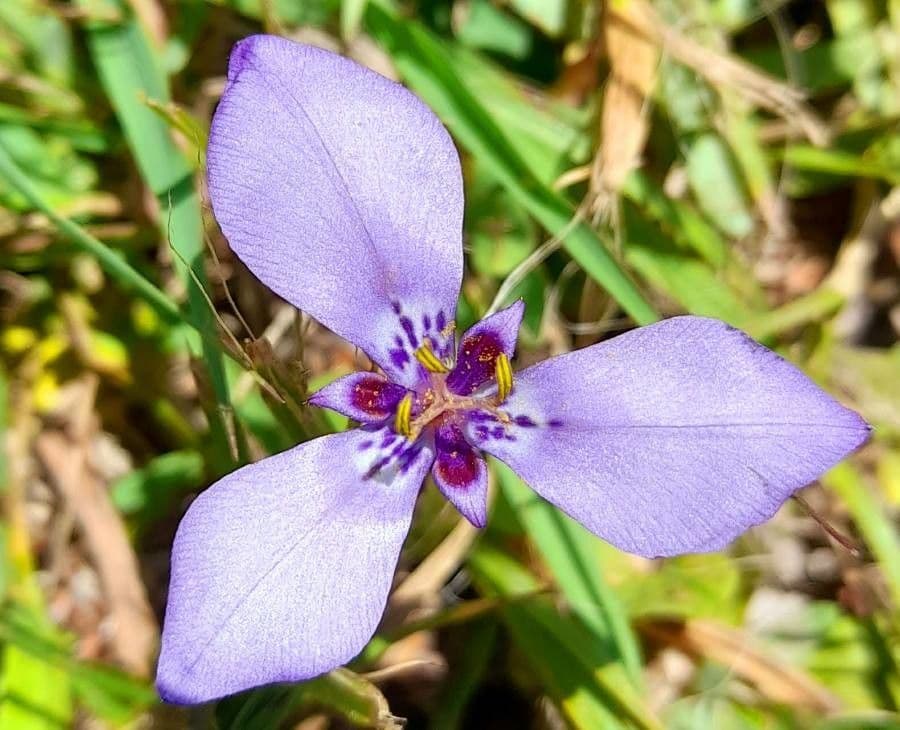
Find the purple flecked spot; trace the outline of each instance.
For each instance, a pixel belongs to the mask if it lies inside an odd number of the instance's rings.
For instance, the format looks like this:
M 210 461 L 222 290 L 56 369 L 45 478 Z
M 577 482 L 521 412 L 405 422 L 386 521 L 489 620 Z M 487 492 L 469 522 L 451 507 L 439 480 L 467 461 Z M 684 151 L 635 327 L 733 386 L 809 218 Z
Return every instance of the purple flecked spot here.
M 401 370 L 405 367 L 406 364 L 410 362 L 410 358 L 405 349 L 392 349 L 389 354 L 392 364 L 397 368 Z
M 526 415 L 518 415 L 513 420 L 515 424 L 521 427 L 528 428 L 532 428 L 537 426 L 537 423 L 533 419 Z
M 408 317 L 402 316 L 400 319 L 400 323 L 404 330 L 412 347 L 417 349 L 418 345 L 418 340 L 416 336 L 413 322 Z
M 400 302 L 399 302 L 395 300 L 391 302 L 391 306 L 394 312 L 399 315 L 401 313 L 402 309 Z
M 421 450 L 421 446 L 417 443 L 409 446 L 399 455 L 398 462 L 398 466 L 400 473 L 405 474 L 415 462 Z
M 361 442 L 358 447 L 358 451 L 365 451 L 369 449 L 374 445 L 374 441 L 368 439 Z
M 431 318 L 427 313 L 423 315 L 422 323 L 423 321 L 423 330 L 427 333 L 431 328 Z
M 547 421 L 547 425 L 552 428 L 560 428 L 564 426 L 564 422 L 560 419 L 556 418 L 552 418 Z
M 379 376 L 373 375 L 369 377 L 362 377 L 356 382 L 350 392 L 350 396 L 353 407 L 364 412 L 373 418 L 386 418 L 394 413 L 397 406 L 407 392 L 404 388 L 384 379 Z
M 503 426 L 496 426 L 491 432 L 492 437 L 496 439 L 501 439 L 505 436 L 506 432 Z
M 446 314 L 442 311 L 439 311 L 436 317 L 436 322 L 435 324 L 436 328 L 439 332 L 443 332 L 447 324 Z

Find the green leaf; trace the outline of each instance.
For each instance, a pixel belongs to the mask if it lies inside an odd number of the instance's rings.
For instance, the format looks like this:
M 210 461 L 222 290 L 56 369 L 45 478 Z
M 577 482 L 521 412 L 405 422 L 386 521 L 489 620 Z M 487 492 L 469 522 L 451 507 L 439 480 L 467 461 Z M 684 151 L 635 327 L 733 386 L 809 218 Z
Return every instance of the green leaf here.
M 688 311 L 694 314 L 720 318 L 738 327 L 742 327 L 751 313 L 748 309 L 747 304 L 723 279 L 723 275 L 713 270 L 708 264 L 689 253 L 672 245 L 660 231 L 626 204 L 623 208 L 623 218 L 626 242 L 625 247 L 625 259 L 643 276 L 655 286 L 669 295 Z
M 363 677 L 346 669 L 338 669 L 310 681 L 293 685 L 275 685 L 226 699 L 218 704 L 216 710 L 217 726 L 225 730 L 266 730 L 282 726 L 299 711 L 325 710 L 354 726 L 386 730 L 398 728 L 383 696 L 374 685 Z
M 699 206 L 722 231 L 735 238 L 746 236 L 753 228 L 753 219 L 749 211 L 743 186 L 735 168 L 734 161 L 727 146 L 719 136 L 711 132 L 699 134 L 696 138 L 686 141 L 686 159 L 688 179 Z
M 622 189 L 624 196 L 638 206 L 643 214 L 658 224 L 664 233 L 670 236 L 685 247 L 692 249 L 702 256 L 708 263 L 717 268 L 724 265 L 729 256 L 728 244 L 718 231 L 693 209 L 687 203 L 668 197 L 665 192 L 640 170 L 635 170 L 627 177 Z
M 878 159 L 869 160 L 860 155 L 838 149 L 825 149 L 799 144 L 787 146 L 784 152 L 784 163 L 789 166 L 801 170 L 826 174 L 835 176 L 880 179 L 892 185 L 900 185 L 900 173 L 896 168 L 884 164 Z
M 126 515 L 139 515 L 143 523 L 163 515 L 181 495 L 200 484 L 203 476 L 203 460 L 199 453 L 192 451 L 176 451 L 157 456 L 145 466 L 133 471 L 114 482 L 111 488 L 112 499 L 116 507 Z

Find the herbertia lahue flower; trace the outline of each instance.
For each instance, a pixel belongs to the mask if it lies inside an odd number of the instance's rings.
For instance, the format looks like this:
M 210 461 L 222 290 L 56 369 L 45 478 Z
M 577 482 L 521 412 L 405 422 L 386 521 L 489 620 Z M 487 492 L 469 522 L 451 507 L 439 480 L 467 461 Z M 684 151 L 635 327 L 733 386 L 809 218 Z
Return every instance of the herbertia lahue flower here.
M 487 453 L 507 464 L 534 490 L 605 540 L 627 551 L 650 557 L 720 549 L 749 527 L 769 519 L 784 501 L 866 440 L 869 426 L 777 355 L 720 321 L 690 316 L 669 319 L 513 373 L 510 366 L 524 307 L 520 301 L 455 337 L 454 318 L 463 272 L 462 243 L 463 188 L 459 158 L 449 135 L 431 111 L 405 88 L 340 56 L 273 36 L 255 36 L 238 43 L 231 54 L 226 90 L 213 118 L 208 153 L 209 192 L 215 215 L 234 252 L 266 286 L 363 350 L 382 370 L 345 376 L 311 397 L 311 404 L 344 413 L 362 424 L 359 428 L 313 440 L 229 474 L 194 500 L 177 531 L 157 682 L 162 697 L 177 703 L 199 703 L 265 683 L 308 679 L 349 661 L 365 646 L 380 620 L 419 490 L 428 474 L 466 519 L 482 527 L 487 512 Z

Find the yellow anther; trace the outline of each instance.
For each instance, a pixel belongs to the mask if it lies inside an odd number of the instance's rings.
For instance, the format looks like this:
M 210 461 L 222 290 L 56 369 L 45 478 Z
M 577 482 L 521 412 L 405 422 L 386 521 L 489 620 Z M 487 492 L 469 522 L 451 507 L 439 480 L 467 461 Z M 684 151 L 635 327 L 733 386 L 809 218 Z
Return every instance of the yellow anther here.
M 430 340 L 426 338 L 423 345 L 416 349 L 414 353 L 416 358 L 428 371 L 436 373 L 447 373 L 449 369 L 435 354 L 431 347 Z
M 412 397 L 412 393 L 407 393 L 403 398 L 398 405 L 397 410 L 395 415 L 394 426 L 396 432 L 404 436 L 410 436 L 411 432 L 411 419 Z
M 509 357 L 504 353 L 500 353 L 495 360 L 495 376 L 498 388 L 497 394 L 499 402 L 503 402 L 511 392 L 513 384 L 513 376 Z

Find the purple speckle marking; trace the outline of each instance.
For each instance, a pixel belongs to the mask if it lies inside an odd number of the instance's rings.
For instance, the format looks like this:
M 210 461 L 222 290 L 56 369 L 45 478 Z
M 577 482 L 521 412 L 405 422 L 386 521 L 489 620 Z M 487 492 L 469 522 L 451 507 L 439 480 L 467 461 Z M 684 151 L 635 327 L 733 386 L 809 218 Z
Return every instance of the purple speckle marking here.
M 506 433 L 505 429 L 501 426 L 496 426 L 491 432 L 491 436 L 495 439 L 503 439 Z
M 409 361 L 410 363 L 410 358 L 405 349 L 392 349 L 389 353 L 392 364 L 399 369 L 402 370 Z
M 563 426 L 564 422 L 558 418 L 554 418 L 547 421 L 547 425 L 552 428 L 558 428 Z
M 537 423 L 533 419 L 526 415 L 519 415 L 513 419 L 515 424 L 521 427 L 528 428 L 532 428 L 537 426 Z
M 436 328 L 440 333 L 445 329 L 447 323 L 446 316 L 443 311 L 439 311 L 436 318 Z
M 404 330 L 409 340 L 411 346 L 414 348 L 418 347 L 418 340 L 415 333 L 413 322 L 408 317 L 402 316 L 400 319 L 400 323 Z
M 426 333 L 431 329 L 431 319 L 428 314 L 424 314 L 422 322 L 423 322 L 423 328 Z
M 400 314 L 402 310 L 400 303 L 397 301 L 393 301 L 392 300 L 391 305 L 393 309 L 396 314 Z
M 358 447 L 359 451 L 366 451 L 374 445 L 374 441 L 367 439 L 360 443 Z

